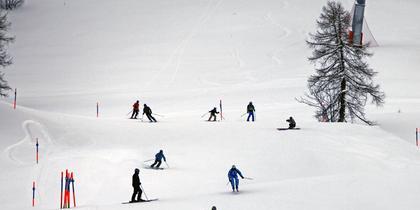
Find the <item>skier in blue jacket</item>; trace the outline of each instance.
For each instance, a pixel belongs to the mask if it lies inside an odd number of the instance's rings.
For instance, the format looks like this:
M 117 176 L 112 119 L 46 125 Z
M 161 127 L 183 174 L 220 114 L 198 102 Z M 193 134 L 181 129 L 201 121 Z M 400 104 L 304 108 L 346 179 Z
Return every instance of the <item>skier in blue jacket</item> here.
M 155 161 L 151 166 L 152 169 L 156 164 L 156 168 L 159 168 L 162 162 L 162 158 L 166 163 L 166 158 L 163 153 L 163 150 L 160 150 L 159 153 L 158 152 L 155 156 Z
M 234 192 L 236 188 L 237 193 L 238 191 L 239 181 L 238 174 L 243 180 L 244 178 L 244 177 L 241 172 L 237 169 L 235 165 L 234 164 L 230 170 L 229 169 L 228 176 L 229 181 L 231 184 L 233 193 Z

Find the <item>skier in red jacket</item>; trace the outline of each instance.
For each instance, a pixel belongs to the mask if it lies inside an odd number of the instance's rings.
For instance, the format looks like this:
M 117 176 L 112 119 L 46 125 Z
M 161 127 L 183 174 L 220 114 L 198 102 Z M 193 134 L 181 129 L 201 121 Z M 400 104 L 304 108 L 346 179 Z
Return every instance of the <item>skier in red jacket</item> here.
M 133 108 L 132 115 L 130 119 L 137 119 L 137 117 L 139 113 L 139 102 L 138 100 L 133 104 Z

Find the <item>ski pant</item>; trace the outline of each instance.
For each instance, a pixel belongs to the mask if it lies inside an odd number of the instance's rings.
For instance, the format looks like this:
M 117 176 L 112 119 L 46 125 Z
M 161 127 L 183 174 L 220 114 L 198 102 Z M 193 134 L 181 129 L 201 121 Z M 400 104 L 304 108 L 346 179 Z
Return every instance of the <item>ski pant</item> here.
M 142 190 L 141 190 L 140 186 L 136 186 L 132 188 L 134 188 L 134 189 L 131 199 L 131 201 L 136 201 L 135 198 L 137 194 L 137 201 L 140 201 L 141 199 Z
M 211 121 L 212 118 L 214 118 L 213 121 L 216 121 L 216 115 L 215 114 L 211 114 L 208 120 L 209 121 Z
M 134 110 L 133 109 L 131 118 L 134 119 L 132 118 L 137 118 L 138 114 L 139 114 L 139 110 Z
M 296 124 L 292 123 L 289 124 L 289 129 L 292 129 L 296 127 Z
M 248 121 L 249 121 L 251 116 L 252 116 L 252 121 L 254 121 L 254 112 L 249 112 L 249 114 L 247 120 Z
M 150 122 L 157 122 L 155 118 L 150 114 L 146 114 L 146 115 Z
M 228 179 L 231 184 L 233 192 L 235 189 L 238 191 L 239 182 L 239 178 L 237 177 L 232 177 Z
M 159 160 L 155 160 L 155 162 L 151 166 L 153 168 L 156 165 L 156 168 L 159 168 L 162 162 L 162 161 Z M 156 165 L 157 164 L 157 165 Z

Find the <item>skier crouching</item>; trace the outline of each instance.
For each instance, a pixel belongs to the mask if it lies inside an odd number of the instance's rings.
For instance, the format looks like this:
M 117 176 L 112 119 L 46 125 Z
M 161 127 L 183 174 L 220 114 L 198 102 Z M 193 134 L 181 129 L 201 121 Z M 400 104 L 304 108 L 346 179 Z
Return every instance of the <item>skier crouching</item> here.
M 237 169 L 235 165 L 234 164 L 230 170 L 229 169 L 228 176 L 229 182 L 230 182 L 232 187 L 232 191 L 235 192 L 235 188 L 238 193 L 239 180 L 238 175 L 243 179 L 244 179 L 244 177 L 241 172 Z
M 287 129 L 294 129 L 296 127 L 296 123 L 294 119 L 292 118 L 294 117 L 291 117 L 285 121 L 289 122 L 289 128 Z

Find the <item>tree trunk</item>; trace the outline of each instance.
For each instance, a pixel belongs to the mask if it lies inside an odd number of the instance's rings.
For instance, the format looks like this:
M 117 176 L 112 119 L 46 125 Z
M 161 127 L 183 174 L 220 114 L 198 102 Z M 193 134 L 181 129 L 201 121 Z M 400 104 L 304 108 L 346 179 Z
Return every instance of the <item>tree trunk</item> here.
M 340 103 L 339 118 L 338 122 L 344 122 L 345 120 L 345 112 L 346 106 L 345 102 L 346 90 L 346 81 L 344 77 L 341 82 L 341 86 L 340 101 L 339 99 Z

